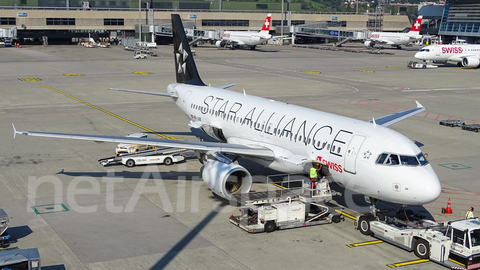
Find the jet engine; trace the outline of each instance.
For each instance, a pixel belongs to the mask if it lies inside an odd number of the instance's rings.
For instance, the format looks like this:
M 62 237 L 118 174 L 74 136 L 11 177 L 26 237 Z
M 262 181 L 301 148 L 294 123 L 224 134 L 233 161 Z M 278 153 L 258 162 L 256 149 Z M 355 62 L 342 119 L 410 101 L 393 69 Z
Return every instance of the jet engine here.
M 475 57 L 467 57 L 463 59 L 462 64 L 463 67 L 475 68 L 479 66 L 480 65 L 480 61 L 479 58 Z
M 218 48 L 223 47 L 225 46 L 225 42 L 223 41 L 219 41 L 221 40 L 217 41 L 215 42 L 217 43 L 215 43 L 217 47 L 220 47 Z
M 212 191 L 223 198 L 230 199 L 232 198 L 232 194 L 241 193 L 248 193 L 252 185 L 252 178 L 249 172 L 243 167 L 237 164 L 231 162 L 227 163 L 215 160 L 208 160 L 204 166 L 202 174 L 203 180 Z
M 364 42 L 364 46 L 367 47 L 373 47 L 374 46 L 374 42 L 370 40 L 368 40 Z

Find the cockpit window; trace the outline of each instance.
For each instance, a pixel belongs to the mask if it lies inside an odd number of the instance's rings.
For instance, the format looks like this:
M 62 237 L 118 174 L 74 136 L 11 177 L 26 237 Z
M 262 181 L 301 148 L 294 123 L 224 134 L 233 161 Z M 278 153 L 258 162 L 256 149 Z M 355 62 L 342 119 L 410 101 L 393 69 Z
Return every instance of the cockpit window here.
M 421 153 L 417 155 L 417 157 L 421 165 L 424 166 L 428 164 L 429 163 L 423 153 Z
M 378 157 L 376 161 L 377 164 L 392 165 L 401 165 L 406 166 L 404 165 L 414 166 L 418 166 L 421 164 L 417 158 L 418 156 L 417 157 L 413 156 L 409 156 L 399 155 L 391 153 L 383 153 L 378 156 Z M 423 155 L 421 156 L 425 159 Z
M 402 166 L 403 165 L 407 165 L 418 166 L 419 164 L 419 162 L 415 156 L 400 156 Z
M 427 49 L 421 49 L 418 51 L 423 52 L 424 51 L 429 52 L 431 50 Z
M 377 159 L 376 163 L 381 164 L 383 164 L 385 161 L 388 155 L 387 153 L 382 153 Z

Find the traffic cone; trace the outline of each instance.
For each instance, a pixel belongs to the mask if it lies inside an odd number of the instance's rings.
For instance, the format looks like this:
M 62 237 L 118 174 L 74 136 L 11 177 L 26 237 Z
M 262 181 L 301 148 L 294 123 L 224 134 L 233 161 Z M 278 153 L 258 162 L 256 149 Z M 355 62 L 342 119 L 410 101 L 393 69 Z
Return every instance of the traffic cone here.
M 452 211 L 450 200 L 450 197 L 447 204 L 447 208 L 445 210 L 445 214 L 450 214 L 454 213 Z

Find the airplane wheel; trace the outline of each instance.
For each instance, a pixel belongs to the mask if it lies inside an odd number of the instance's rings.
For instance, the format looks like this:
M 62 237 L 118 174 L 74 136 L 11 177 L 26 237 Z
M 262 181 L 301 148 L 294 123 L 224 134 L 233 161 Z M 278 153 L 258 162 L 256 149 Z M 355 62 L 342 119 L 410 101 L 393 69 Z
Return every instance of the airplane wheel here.
M 171 158 L 167 157 L 166 159 L 165 157 L 164 164 L 168 166 L 173 164 L 173 160 Z
M 134 167 L 135 165 L 135 161 L 133 159 L 129 159 L 129 161 L 128 159 L 125 165 L 128 167 Z
M 265 232 L 272 232 L 276 230 L 276 226 L 274 221 L 268 221 L 265 225 L 265 229 L 264 227 Z
M 414 252 L 416 256 L 422 259 L 428 259 L 429 257 L 430 250 L 429 249 L 429 245 L 427 241 L 423 239 L 418 239 L 415 243 L 414 248 Z
M 365 217 L 360 217 L 359 221 L 358 222 L 358 227 L 360 231 L 363 235 L 371 235 L 370 225 L 369 220 Z

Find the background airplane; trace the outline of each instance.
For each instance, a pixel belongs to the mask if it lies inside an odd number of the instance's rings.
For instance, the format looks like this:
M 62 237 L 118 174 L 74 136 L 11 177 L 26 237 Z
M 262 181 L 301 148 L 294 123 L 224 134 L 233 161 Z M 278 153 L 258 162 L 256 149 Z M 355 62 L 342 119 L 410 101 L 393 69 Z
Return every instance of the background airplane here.
M 364 43 L 366 47 L 372 47 L 376 45 L 381 45 L 379 46 L 388 45 L 395 46 L 399 49 L 401 49 L 401 45 L 407 44 L 415 41 L 423 37 L 419 34 L 421 26 L 423 16 L 418 16 L 412 27 L 408 33 L 383 32 L 372 32 L 370 35 L 368 40 Z
M 443 62 L 451 61 L 457 63 L 457 66 L 462 67 L 475 68 L 480 65 L 480 45 L 429 45 L 421 49 L 415 54 L 415 58 L 426 61 Z
M 262 44 L 272 38 L 272 37 L 269 33 L 271 22 L 271 14 L 268 14 L 260 32 L 246 31 L 224 31 L 222 35 L 222 39 L 215 42 L 217 47 L 223 47 L 228 46 L 232 49 L 239 46 L 249 46 L 253 51 L 256 47 L 256 45 Z
M 226 90 L 230 85 L 215 87 L 205 85 L 198 73 L 179 15 L 172 14 L 175 68 L 177 82 L 169 85 L 166 93 L 123 89 L 118 90 L 170 97 L 189 119 L 191 127 L 201 129 L 220 142 L 180 141 L 160 139 L 21 131 L 14 130 L 15 134 L 46 137 L 149 145 L 193 149 L 203 166 L 201 171 L 203 180 L 213 192 L 224 198 L 231 199 L 233 194 L 249 192 L 252 185 L 252 178 L 248 170 L 235 162 L 238 157 L 246 158 L 271 169 L 287 173 L 304 173 L 314 162 L 322 162 L 329 167 L 332 180 L 343 186 L 372 198 L 372 202 L 382 200 L 407 205 L 420 205 L 429 203 L 437 199 L 441 192 L 440 183 L 432 167 L 416 144 L 403 135 L 386 127 L 425 110 L 418 102 L 415 108 L 376 119 L 369 122 L 358 120 L 277 101 Z

